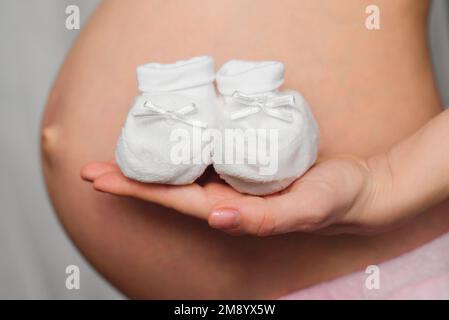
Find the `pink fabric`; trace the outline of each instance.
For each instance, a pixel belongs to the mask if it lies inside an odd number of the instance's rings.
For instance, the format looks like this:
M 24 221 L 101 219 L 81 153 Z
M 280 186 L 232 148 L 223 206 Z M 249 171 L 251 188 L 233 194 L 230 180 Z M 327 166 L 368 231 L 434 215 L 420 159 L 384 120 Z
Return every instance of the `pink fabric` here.
M 368 289 L 365 284 L 366 280 L 370 275 L 364 271 L 355 273 L 301 290 L 282 298 L 290 300 L 305 299 L 321 300 L 326 299 L 449 299 L 449 233 L 440 237 L 410 252 L 378 265 L 380 278 L 379 289 Z

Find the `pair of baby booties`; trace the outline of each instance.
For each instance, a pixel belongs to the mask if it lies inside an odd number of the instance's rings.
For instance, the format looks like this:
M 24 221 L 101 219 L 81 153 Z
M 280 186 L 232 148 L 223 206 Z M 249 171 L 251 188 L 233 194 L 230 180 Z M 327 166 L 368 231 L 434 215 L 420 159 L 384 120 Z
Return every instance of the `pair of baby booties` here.
M 219 176 L 239 192 L 256 195 L 264 195 L 277 192 L 285 188 L 307 171 L 316 160 L 319 142 L 319 130 L 316 122 L 305 99 L 296 91 L 278 91 L 284 80 L 284 64 L 277 61 L 254 61 L 231 60 L 224 64 L 215 75 L 213 57 L 202 56 L 169 64 L 151 63 L 137 67 L 137 78 L 140 92 L 129 112 L 116 147 L 116 162 L 125 176 L 140 182 L 179 185 L 193 183 L 212 163 Z M 183 144 L 189 152 L 183 161 L 174 161 L 174 150 Z M 226 147 L 226 134 L 229 130 L 235 139 L 243 143 L 235 143 L 231 150 Z M 256 149 L 250 147 L 250 134 L 256 136 Z M 190 140 L 196 135 L 198 142 L 180 139 L 183 132 Z M 255 161 L 263 155 L 266 161 Z

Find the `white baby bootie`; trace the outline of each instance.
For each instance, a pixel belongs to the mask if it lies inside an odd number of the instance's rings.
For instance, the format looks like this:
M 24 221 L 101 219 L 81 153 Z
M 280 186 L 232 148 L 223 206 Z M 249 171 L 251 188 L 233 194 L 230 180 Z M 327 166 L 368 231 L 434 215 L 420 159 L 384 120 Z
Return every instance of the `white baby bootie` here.
M 202 134 L 211 127 L 215 126 L 216 112 L 216 95 L 213 83 L 215 76 L 213 58 L 206 56 L 202 56 L 169 64 L 151 63 L 137 67 L 138 84 L 141 93 L 136 99 L 128 115 L 117 144 L 116 151 L 116 161 L 124 175 L 132 179 L 143 182 L 172 184 L 176 185 L 192 183 L 200 176 L 211 162 L 210 143 L 201 138 Z
M 217 87 L 222 96 L 219 105 L 221 109 L 222 118 L 220 122 L 224 142 L 215 148 L 213 160 L 215 169 L 224 180 L 237 190 L 241 192 L 255 195 L 264 195 L 274 193 L 285 188 L 309 169 L 316 160 L 319 142 L 319 130 L 316 122 L 305 100 L 297 91 L 277 91 L 284 79 L 284 66 L 281 62 L 273 61 L 256 62 L 232 60 L 221 67 L 216 76 Z

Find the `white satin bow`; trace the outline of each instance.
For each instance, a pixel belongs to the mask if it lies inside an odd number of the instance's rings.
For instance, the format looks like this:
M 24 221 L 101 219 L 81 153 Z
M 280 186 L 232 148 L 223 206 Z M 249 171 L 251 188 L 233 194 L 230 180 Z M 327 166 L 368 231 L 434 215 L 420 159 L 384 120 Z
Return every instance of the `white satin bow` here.
M 257 113 L 261 111 L 270 116 L 287 122 L 293 122 L 293 116 L 291 112 L 280 110 L 276 108 L 283 107 L 293 107 L 295 104 L 295 95 L 289 95 L 275 96 L 267 94 L 256 96 L 250 96 L 237 91 L 230 97 L 235 103 L 246 106 L 244 108 L 233 112 L 230 114 L 230 118 L 234 120 L 246 117 Z
M 199 120 L 191 119 L 186 118 L 187 115 L 193 114 L 197 112 L 197 106 L 193 103 L 189 104 L 178 109 L 173 111 L 164 109 L 160 107 L 155 105 L 151 101 L 147 100 L 144 103 L 143 108 L 137 112 L 133 114 L 136 117 L 161 117 L 167 119 L 178 121 L 192 126 L 202 128 L 206 128 L 207 124 Z

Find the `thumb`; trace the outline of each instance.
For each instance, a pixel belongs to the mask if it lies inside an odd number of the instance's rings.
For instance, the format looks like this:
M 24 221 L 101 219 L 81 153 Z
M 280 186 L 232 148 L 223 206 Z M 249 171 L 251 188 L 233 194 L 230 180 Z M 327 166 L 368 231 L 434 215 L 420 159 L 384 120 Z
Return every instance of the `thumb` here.
M 245 233 L 260 236 L 264 236 L 298 231 L 303 232 L 310 232 L 320 229 L 338 221 L 352 208 L 365 182 L 364 168 L 347 160 L 331 160 L 318 165 L 311 170 L 302 178 L 298 180 L 284 193 L 265 197 L 245 196 L 218 202 L 213 208 L 208 218 L 209 226 L 232 233 Z

